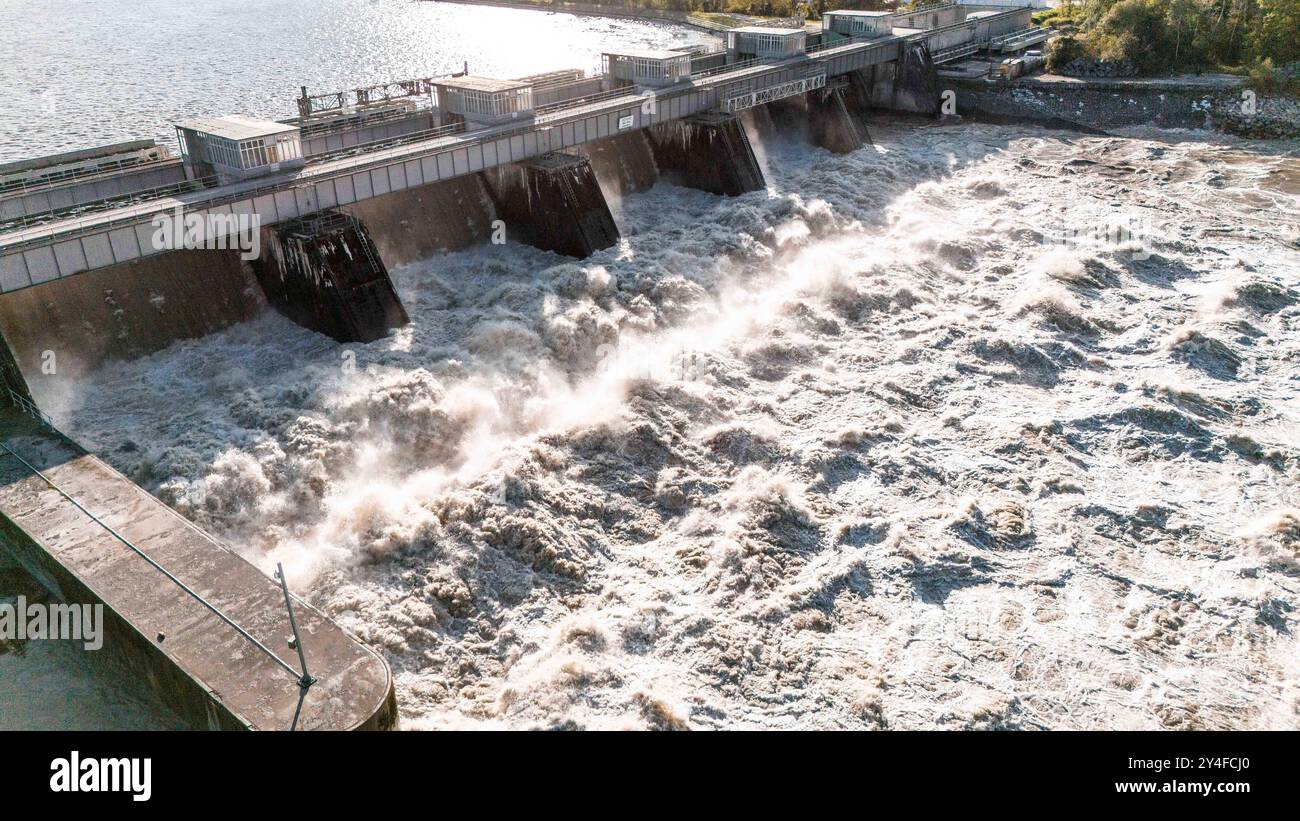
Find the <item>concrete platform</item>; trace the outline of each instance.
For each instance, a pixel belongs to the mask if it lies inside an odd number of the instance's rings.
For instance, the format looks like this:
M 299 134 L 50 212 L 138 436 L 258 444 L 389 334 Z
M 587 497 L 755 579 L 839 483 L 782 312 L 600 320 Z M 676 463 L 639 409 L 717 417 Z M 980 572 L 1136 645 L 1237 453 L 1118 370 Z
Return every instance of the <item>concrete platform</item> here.
M 67 602 L 104 604 L 104 648 L 128 686 L 149 687 L 190 725 L 196 728 L 289 730 L 302 693 L 292 675 L 70 502 L 10 454 L 0 448 L 0 548 L 9 551 L 31 574 Z M 292 666 L 297 667 L 297 653 L 287 644 L 292 632 L 279 584 L 75 443 L 7 406 L 0 410 L 0 441 L 46 476 L 48 480 L 196 591 Z M 295 599 L 295 612 L 311 675 L 317 679 L 302 704 L 298 729 L 342 730 L 395 728 L 397 715 L 391 674 L 384 660 L 310 605 Z

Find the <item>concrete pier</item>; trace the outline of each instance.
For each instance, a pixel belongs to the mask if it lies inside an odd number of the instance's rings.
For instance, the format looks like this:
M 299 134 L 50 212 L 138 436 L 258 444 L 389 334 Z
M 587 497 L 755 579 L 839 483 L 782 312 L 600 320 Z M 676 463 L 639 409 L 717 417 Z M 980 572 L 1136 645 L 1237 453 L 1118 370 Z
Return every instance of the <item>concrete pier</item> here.
M 765 181 L 744 128 L 737 115 L 707 114 L 694 116 L 652 127 L 647 133 L 661 178 L 671 183 L 727 196 L 735 196 L 765 188 Z
M 937 72 L 925 41 L 905 43 L 901 48 L 901 57 L 896 61 L 874 65 L 849 73 L 850 82 L 872 107 L 919 114 L 937 115 L 940 109 L 940 92 Z
M 505 222 L 508 237 L 542 249 L 578 258 L 585 258 L 595 252 L 615 245 L 619 239 L 619 233 L 589 160 L 585 157 L 562 153 L 551 153 L 532 160 L 485 172 L 488 188 L 494 202 L 498 218 Z
M 104 644 L 100 652 L 130 685 L 152 689 L 168 707 L 195 729 L 290 729 L 302 694 L 294 676 L 115 537 L 108 526 L 176 576 L 295 669 L 298 655 L 286 642 L 292 633 L 281 588 L 255 567 L 71 441 L 8 407 L 0 409 L 0 441 L 18 457 L 0 449 L 0 545 L 53 594 L 67 603 L 104 605 Z M 313 683 L 302 700 L 298 729 L 392 729 L 398 723 L 392 677 L 384 660 L 307 603 L 295 600 L 294 611 Z M 86 509 L 81 511 L 62 494 L 66 493 Z
M 359 219 L 366 226 L 384 264 L 391 268 L 426 258 L 436 253 L 461 250 L 489 239 L 495 211 L 481 174 L 471 174 L 444 181 L 386 194 L 357 202 L 337 209 Z
M 294 322 L 327 335 L 340 342 L 367 342 L 384 337 L 390 329 L 405 325 L 409 320 L 366 228 L 360 220 L 337 211 L 327 211 L 306 219 L 263 230 L 263 254 L 253 265 L 269 304 Z
M 847 82 L 808 93 L 803 96 L 808 118 L 810 140 L 816 145 L 838 154 L 849 153 L 871 143 L 866 121 L 867 102 L 862 99 L 859 89 Z

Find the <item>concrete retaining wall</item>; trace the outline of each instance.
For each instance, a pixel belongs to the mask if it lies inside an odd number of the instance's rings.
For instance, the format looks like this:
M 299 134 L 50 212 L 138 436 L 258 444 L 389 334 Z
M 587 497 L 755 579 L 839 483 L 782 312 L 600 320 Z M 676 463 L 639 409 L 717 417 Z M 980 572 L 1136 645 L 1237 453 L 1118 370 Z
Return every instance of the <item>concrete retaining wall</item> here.
M 1030 79 L 1007 84 L 977 79 L 943 78 L 943 85 L 956 91 L 957 114 L 997 121 L 1034 122 L 1054 127 L 1085 127 L 1091 130 L 1150 124 L 1163 127 L 1204 128 L 1207 122 L 1206 106 L 1220 100 L 1240 102 L 1240 89 L 1194 89 L 1121 81 L 1095 81 L 1059 82 Z
M 275 582 L 121 475 L 59 434 L 8 408 L 0 411 L 0 440 L 48 478 L 49 485 L 11 454 L 0 450 L 0 545 L 57 597 L 69 603 L 102 605 L 106 624 L 102 653 L 130 685 L 149 689 L 194 729 L 289 729 L 301 696 L 294 677 L 66 499 L 57 486 L 107 523 L 284 658 L 296 656 L 284 640 L 291 632 L 281 590 Z M 295 611 L 312 675 L 318 679 L 303 701 L 299 729 L 390 729 L 398 723 L 392 678 L 385 661 L 304 602 L 297 601 Z
M 1032 9 L 1027 7 L 1000 12 L 996 15 L 976 19 L 975 40 L 984 41 L 1005 34 L 1026 29 L 1032 26 Z
M 0 331 L 33 391 L 40 396 L 42 381 L 52 376 L 41 371 L 52 351 L 58 378 L 83 374 L 111 358 L 132 358 L 159 350 L 178 340 L 201 336 L 253 317 L 263 304 L 260 290 L 238 251 L 197 249 L 173 251 L 0 295 Z
M 35 540 L 8 516 L 0 512 L 0 548 L 51 593 L 64 602 L 104 605 L 103 646 L 95 660 L 104 662 L 107 673 L 128 687 L 141 687 L 152 692 L 192 730 L 251 730 L 247 721 L 234 714 L 167 656 L 155 651 L 154 641 L 144 635 L 56 560 Z
M 117 173 L 109 173 L 75 182 L 43 188 L 27 193 L 14 192 L 0 197 L 0 222 L 48 211 L 72 207 L 79 204 L 120 196 L 129 193 L 176 183 L 185 180 L 185 173 L 180 160 L 175 159 Z

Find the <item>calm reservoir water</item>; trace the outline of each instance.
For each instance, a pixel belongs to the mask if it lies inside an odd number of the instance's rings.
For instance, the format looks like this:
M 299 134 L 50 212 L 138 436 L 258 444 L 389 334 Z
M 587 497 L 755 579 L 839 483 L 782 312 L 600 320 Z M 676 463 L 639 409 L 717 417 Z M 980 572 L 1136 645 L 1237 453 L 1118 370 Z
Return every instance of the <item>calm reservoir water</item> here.
M 398 79 L 446 74 L 467 64 L 474 74 L 508 78 L 562 68 L 597 69 L 602 50 L 614 46 L 660 46 L 706 42 L 708 34 L 690 29 L 610 19 L 407 0 L 225 0 L 213 3 L 149 0 L 127 3 L 95 0 L 0 0 L 0 89 L 5 90 L 0 123 L 0 162 L 116 141 L 152 137 L 174 143 L 173 123 L 193 116 L 238 113 L 277 118 L 295 115 L 300 85 L 317 94 Z

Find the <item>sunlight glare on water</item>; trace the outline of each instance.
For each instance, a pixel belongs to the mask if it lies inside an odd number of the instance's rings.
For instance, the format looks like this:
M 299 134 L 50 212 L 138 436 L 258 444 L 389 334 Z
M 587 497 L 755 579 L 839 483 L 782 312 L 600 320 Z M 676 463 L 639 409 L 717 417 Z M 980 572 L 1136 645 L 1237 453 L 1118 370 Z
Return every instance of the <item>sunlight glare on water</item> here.
M 603 48 L 691 45 L 709 40 L 704 32 L 643 22 L 405 0 L 228 0 L 216 3 L 145 0 L 130 3 L 6 0 L 0 7 L 0 89 L 5 89 L 4 116 L 0 118 L 0 162 L 131 139 L 154 138 L 174 145 L 173 123 L 187 118 L 238 113 L 279 119 L 295 115 L 300 86 L 322 93 L 400 79 L 446 74 L 468 65 L 473 74 L 504 78 L 568 68 L 596 71 Z

